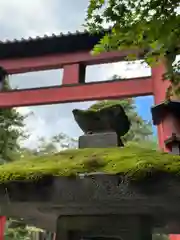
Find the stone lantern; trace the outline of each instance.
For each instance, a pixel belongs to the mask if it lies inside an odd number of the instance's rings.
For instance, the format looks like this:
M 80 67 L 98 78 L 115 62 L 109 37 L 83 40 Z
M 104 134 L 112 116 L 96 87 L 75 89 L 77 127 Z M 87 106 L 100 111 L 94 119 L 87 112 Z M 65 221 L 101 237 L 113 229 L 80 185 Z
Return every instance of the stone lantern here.
M 174 154 L 180 155 L 180 123 L 179 125 L 180 117 L 180 101 L 169 100 L 153 107 L 152 108 L 152 113 L 153 121 L 154 125 L 158 125 L 162 124 L 162 126 L 166 129 L 163 129 L 166 134 L 164 142 L 167 149 Z

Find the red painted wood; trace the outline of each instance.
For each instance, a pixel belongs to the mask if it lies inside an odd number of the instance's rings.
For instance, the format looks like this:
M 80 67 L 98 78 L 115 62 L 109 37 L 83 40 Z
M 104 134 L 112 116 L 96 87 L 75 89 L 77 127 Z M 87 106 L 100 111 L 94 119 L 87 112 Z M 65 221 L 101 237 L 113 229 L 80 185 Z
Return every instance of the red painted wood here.
M 3 240 L 4 238 L 4 234 L 6 221 L 6 217 L 4 216 L 0 216 L 0 240 Z
M 5 60 L 1 60 L 0 58 L 0 66 L 1 66 L 7 70 L 9 74 L 25 73 L 26 72 L 43 70 L 54 69 L 62 68 L 64 64 L 65 65 L 77 63 L 84 63 L 85 65 L 98 64 L 103 63 L 114 62 L 122 60 L 128 54 L 132 52 L 138 52 L 130 50 L 128 51 L 120 51 L 103 53 L 95 56 L 92 56 L 90 52 L 81 52 L 69 54 L 58 54 L 42 56 L 29 58 L 24 58 Z
M 180 240 L 180 235 L 178 234 L 170 234 L 169 236 L 169 240 Z
M 163 64 L 160 64 L 152 68 L 152 76 L 153 92 L 154 96 L 155 104 L 159 104 L 166 100 L 166 92 L 169 85 L 169 82 L 163 80 L 163 75 L 165 71 L 165 68 Z M 158 131 L 158 139 L 160 148 L 167 152 L 168 150 L 165 146 L 164 141 L 172 135 L 172 131 L 171 124 L 168 118 L 165 118 L 161 124 L 157 127 Z
M 65 65 L 63 68 L 64 72 L 63 70 L 63 77 L 62 84 L 75 84 L 79 83 L 81 79 L 80 80 L 81 76 L 81 65 L 79 64 L 73 64 L 69 65 Z
M 130 97 L 152 95 L 152 83 L 151 78 L 139 78 L 131 80 L 125 80 L 102 82 L 82 84 L 47 88 L 20 90 L 22 91 L 15 91 L 0 93 L 0 108 L 36 105 L 50 104 L 70 102 L 85 101 L 106 99 L 115 98 L 123 98 Z

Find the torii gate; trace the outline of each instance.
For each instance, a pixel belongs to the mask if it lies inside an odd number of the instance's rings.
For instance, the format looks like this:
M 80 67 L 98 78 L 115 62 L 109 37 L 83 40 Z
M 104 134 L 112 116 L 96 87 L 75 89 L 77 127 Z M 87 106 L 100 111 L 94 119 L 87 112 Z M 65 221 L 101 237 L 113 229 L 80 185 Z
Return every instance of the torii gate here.
M 27 40 L 23 39 L 19 41 L 16 40 L 4 42 L 0 42 L 0 66 L 4 68 L 9 74 L 26 73 L 26 72 L 53 69 L 64 69 L 62 85 L 35 89 L 30 89 L 6 92 L 0 92 L 0 108 L 4 108 L 25 106 L 50 104 L 96 100 L 111 99 L 152 95 L 154 96 L 155 104 L 159 104 L 164 101 L 166 90 L 168 86 L 168 81 L 163 81 L 162 76 L 165 70 L 162 64 L 152 68 L 152 77 L 142 77 L 125 80 L 119 80 L 89 83 L 85 83 L 85 76 L 86 66 L 95 64 L 115 62 L 122 60 L 133 51 L 119 51 L 104 53 L 93 57 L 90 52 L 95 44 L 99 41 L 102 35 L 90 35 L 86 32 L 81 33 L 77 32 L 75 34 L 71 34 L 47 37 L 32 39 L 31 38 Z M 165 121 L 158 126 L 158 136 L 160 149 L 167 151 L 164 142 L 167 138 L 171 136 L 171 129 L 168 123 Z M 2 217 L 0 232 L 0 240 L 3 240 L 4 217 Z M 138 55 L 141 55 L 140 50 Z

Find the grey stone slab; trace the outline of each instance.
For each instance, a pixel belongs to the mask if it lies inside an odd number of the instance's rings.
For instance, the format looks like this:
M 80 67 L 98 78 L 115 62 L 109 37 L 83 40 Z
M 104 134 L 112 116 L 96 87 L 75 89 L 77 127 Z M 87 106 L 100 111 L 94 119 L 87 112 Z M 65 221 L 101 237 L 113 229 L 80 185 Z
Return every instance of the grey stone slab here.
M 57 221 L 57 233 L 58 239 L 71 240 L 82 239 L 86 240 L 95 239 L 99 239 L 113 240 L 122 239 L 126 240 L 137 239 L 137 240 L 141 239 L 145 239 L 149 240 L 152 239 L 152 231 L 153 221 L 151 221 L 151 216 L 131 215 L 111 215 L 101 216 L 95 215 L 97 216 L 60 216 Z M 74 233 L 74 238 L 71 237 L 69 233 Z
M 114 147 L 118 146 L 118 138 L 116 133 L 114 132 L 107 132 L 105 133 L 98 133 L 83 135 L 79 137 L 79 148 L 103 148 Z

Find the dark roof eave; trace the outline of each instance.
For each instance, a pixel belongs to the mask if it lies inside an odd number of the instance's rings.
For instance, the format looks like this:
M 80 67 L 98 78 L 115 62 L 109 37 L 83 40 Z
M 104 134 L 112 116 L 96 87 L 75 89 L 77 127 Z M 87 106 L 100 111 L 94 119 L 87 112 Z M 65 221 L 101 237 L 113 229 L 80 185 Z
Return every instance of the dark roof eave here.
M 0 42 L 0 59 L 6 59 L 19 58 L 30 57 L 41 56 L 49 54 L 64 53 L 71 53 L 90 50 L 96 45 L 103 36 L 106 31 L 105 29 L 105 32 L 100 33 L 91 35 L 90 33 L 86 31 L 82 32 L 70 33 L 64 35 L 64 34 L 48 36 L 40 37 L 25 39 L 8 41 L 4 42 Z

